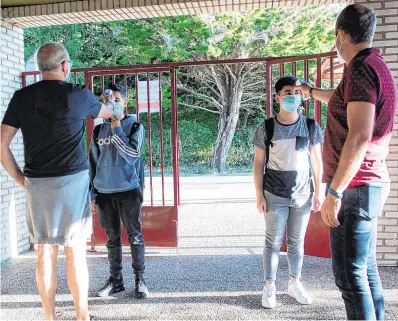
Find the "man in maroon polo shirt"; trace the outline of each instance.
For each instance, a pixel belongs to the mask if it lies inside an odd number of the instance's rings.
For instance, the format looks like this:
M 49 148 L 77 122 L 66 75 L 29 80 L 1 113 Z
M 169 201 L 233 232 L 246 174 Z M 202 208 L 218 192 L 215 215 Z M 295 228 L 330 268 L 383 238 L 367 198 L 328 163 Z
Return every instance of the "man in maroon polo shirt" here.
M 328 192 L 321 211 L 324 222 L 331 227 L 330 233 L 334 275 L 336 284 L 342 293 L 346 308 L 348 320 L 382 320 L 384 316 L 384 302 L 383 291 L 377 268 L 376 257 L 377 222 L 389 193 L 390 180 L 386 162 L 389 151 L 389 143 L 392 135 L 394 116 L 397 101 L 396 88 L 391 72 L 380 55 L 380 51 L 371 47 L 376 25 L 376 18 L 373 10 L 356 3 L 345 8 L 338 17 L 336 24 L 336 45 L 340 62 L 347 64 L 343 78 L 336 90 L 324 90 L 302 85 L 303 92 L 315 99 L 328 104 L 328 118 L 325 133 L 325 142 L 323 156 L 324 172 L 323 181 L 328 184 Z

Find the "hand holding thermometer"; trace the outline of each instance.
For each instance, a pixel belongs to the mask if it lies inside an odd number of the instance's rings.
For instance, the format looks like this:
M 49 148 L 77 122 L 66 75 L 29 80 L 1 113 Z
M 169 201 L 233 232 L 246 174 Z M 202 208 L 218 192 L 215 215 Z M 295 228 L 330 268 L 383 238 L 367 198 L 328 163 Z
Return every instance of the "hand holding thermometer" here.
M 308 84 L 307 83 L 304 78 L 299 78 L 301 79 L 297 79 L 296 84 L 296 86 L 300 86 L 304 84 Z
M 114 100 L 113 91 L 110 89 L 105 89 L 104 94 L 104 104 L 107 105 L 111 105 L 113 108 L 113 113 L 114 115 L 115 108 L 115 104 Z
M 299 87 L 303 85 L 308 85 L 309 87 L 309 85 L 305 79 L 303 78 L 301 78 L 297 80 L 295 84 L 298 88 Z M 311 98 L 310 96 L 305 94 L 302 91 L 302 95 L 305 101 L 306 100 L 307 100 Z
M 104 96 L 106 101 L 107 101 L 111 100 L 113 95 L 113 91 L 110 89 L 105 89 Z

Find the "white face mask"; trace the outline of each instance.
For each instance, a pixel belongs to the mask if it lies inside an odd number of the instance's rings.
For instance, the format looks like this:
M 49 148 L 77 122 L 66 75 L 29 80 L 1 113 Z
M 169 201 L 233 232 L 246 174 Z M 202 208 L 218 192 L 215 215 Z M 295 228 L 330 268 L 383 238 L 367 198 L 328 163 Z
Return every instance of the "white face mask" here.
M 338 60 L 340 64 L 345 64 L 345 60 L 344 59 L 341 55 L 341 50 L 343 43 L 342 41 L 340 47 L 341 48 L 337 48 L 337 44 L 336 43 L 337 54 Z M 337 38 L 336 39 L 337 41 Z

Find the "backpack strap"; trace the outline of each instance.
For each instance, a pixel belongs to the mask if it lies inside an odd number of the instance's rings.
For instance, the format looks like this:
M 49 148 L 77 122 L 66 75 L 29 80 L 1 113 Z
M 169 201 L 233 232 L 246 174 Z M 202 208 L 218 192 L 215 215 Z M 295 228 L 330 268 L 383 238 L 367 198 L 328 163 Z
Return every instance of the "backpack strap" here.
M 271 118 L 266 119 L 264 123 L 265 127 L 266 134 L 265 141 L 266 154 L 265 165 L 265 174 L 267 171 L 270 155 L 270 146 L 272 149 L 273 145 L 272 140 L 273 139 L 274 131 L 274 120 L 271 116 Z
M 93 134 L 92 133 L 94 140 L 94 142 L 97 143 L 97 139 L 98 139 L 102 124 L 98 124 L 98 125 L 94 127 Z
M 314 119 L 307 118 L 306 120 L 307 128 L 309 133 L 310 149 L 313 146 L 315 137 L 315 127 L 316 123 Z M 313 194 L 315 189 L 313 180 L 311 179 L 310 189 L 311 193 L 311 198 Z M 309 177 L 311 178 L 313 175 L 312 170 L 312 166 L 310 166 L 309 171 Z M 309 157 L 308 155 L 310 164 L 311 163 L 310 154 Z
M 140 127 L 140 123 L 138 122 L 134 122 L 131 127 L 130 132 L 130 138 L 131 136 L 131 135 L 135 134 L 135 133 L 139 128 Z
M 141 156 L 139 158 L 136 162 L 135 166 L 137 171 L 137 174 L 139 178 L 140 184 L 141 193 L 143 194 L 143 193 L 145 186 L 145 175 L 144 164 Z M 137 132 L 140 127 L 141 124 L 138 122 L 134 122 L 131 127 L 130 131 L 130 135 L 129 138 Z
M 315 135 L 315 120 L 313 119 L 307 118 L 306 121 L 309 134 L 310 146 L 312 147 L 314 143 Z

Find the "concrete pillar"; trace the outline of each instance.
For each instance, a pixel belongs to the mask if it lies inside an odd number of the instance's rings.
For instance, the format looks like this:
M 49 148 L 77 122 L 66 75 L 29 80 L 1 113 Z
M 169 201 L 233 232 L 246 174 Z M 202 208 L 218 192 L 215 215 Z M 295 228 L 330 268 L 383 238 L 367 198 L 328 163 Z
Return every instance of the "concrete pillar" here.
M 4 261 L 19 254 L 30 248 L 29 236 L 26 223 L 26 196 L 24 191 L 14 181 L 7 173 L 2 166 L 0 170 L 1 185 L 0 235 L 1 251 L 1 261 Z M 2 20 L 0 37 L 1 43 L 0 47 L 1 61 L 1 93 L 0 100 L 1 104 L 0 117 L 2 119 L 12 96 L 15 91 L 21 88 L 21 74 L 24 70 L 24 38 L 23 29 L 15 27 L 3 21 Z M 12 143 L 11 148 L 20 167 L 23 167 L 24 157 L 23 144 L 21 132 L 19 132 Z

